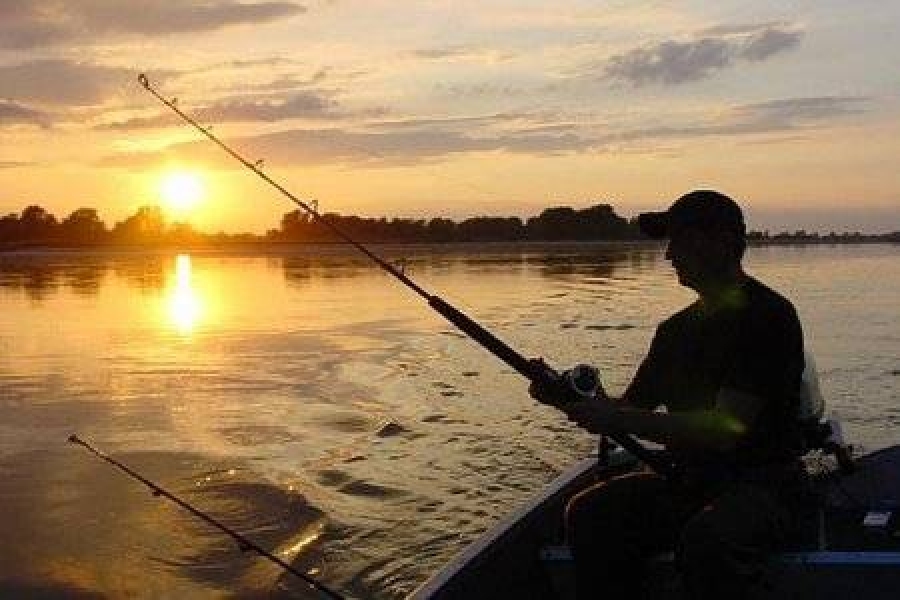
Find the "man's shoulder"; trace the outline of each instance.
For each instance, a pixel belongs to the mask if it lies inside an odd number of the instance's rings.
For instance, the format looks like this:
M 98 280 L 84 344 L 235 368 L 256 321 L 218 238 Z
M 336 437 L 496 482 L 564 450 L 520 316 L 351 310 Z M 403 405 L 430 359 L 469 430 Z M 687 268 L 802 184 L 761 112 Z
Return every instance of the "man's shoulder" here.
M 699 301 L 695 301 L 689 305 L 660 322 L 657 328 L 657 332 L 662 334 L 673 333 L 688 327 L 697 320 L 700 307 Z
M 792 302 L 780 293 L 756 279 L 748 276 L 744 286 L 748 301 L 747 305 L 751 312 L 759 315 L 766 319 L 777 319 L 798 320 L 796 310 Z
M 800 321 L 792 302 L 783 295 L 753 277 L 746 276 L 742 286 L 743 294 L 743 301 L 739 303 L 738 315 L 742 313 L 742 318 L 748 318 L 770 326 Z M 704 320 L 702 306 L 699 299 L 660 322 L 657 329 L 657 333 L 663 336 L 676 335 L 687 330 Z

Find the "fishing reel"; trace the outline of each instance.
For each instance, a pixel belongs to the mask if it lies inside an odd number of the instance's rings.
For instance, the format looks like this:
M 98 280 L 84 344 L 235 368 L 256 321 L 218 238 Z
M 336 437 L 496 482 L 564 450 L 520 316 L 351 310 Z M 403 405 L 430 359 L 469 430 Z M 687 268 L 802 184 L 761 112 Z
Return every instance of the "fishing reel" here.
M 585 364 L 579 364 L 560 373 L 547 366 L 543 361 L 538 360 L 533 363 L 541 368 L 540 376 L 534 381 L 530 389 L 531 396 L 543 404 L 558 405 L 595 398 L 603 390 L 598 371 L 595 367 Z
M 598 369 L 591 365 L 583 364 L 578 364 L 572 368 L 563 372 L 562 377 L 570 392 L 574 395 L 576 399 L 581 400 L 594 398 L 602 389 Z

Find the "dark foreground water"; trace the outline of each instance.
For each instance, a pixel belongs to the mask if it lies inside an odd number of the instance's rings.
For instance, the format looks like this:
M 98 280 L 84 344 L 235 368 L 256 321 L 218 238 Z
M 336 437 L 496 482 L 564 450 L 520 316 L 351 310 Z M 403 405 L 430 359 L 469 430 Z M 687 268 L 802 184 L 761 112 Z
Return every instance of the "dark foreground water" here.
M 278 255 L 254 257 L 44 253 L 0 254 L 0 597 L 147 598 L 306 598 L 303 586 L 260 559 L 241 554 L 231 541 L 65 440 L 75 431 L 129 465 L 351 597 L 401 598 L 485 529 L 591 449 L 592 441 L 549 409 L 530 402 L 522 379 L 449 327 L 412 293 L 342 248 L 306 249 Z M 646 348 L 658 320 L 690 301 L 656 246 L 404 247 L 383 249 L 423 286 L 456 304 L 527 355 L 542 355 L 554 364 L 596 363 L 611 393 L 622 391 Z M 747 269 L 793 299 L 801 315 L 832 412 L 844 418 L 848 437 L 866 450 L 897 443 L 900 417 L 900 246 L 753 248 Z

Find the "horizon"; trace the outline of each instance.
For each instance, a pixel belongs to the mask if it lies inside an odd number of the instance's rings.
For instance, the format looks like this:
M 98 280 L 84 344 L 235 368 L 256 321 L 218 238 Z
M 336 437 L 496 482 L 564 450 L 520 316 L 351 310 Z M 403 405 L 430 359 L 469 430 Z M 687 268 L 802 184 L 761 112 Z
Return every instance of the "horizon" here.
M 276 226 L 261 232 L 243 231 L 208 230 L 196 227 L 187 221 L 169 218 L 164 207 L 157 204 L 138 207 L 134 214 L 126 215 L 124 219 L 108 221 L 95 207 L 80 207 L 68 215 L 58 215 L 38 205 L 32 205 L 25 207 L 20 211 L 4 215 L 0 214 L 0 224 L 10 218 L 18 220 L 25 219 L 25 211 L 36 208 L 47 213 L 38 220 L 43 221 L 44 217 L 50 220 L 49 227 L 58 233 L 39 232 L 23 233 L 24 237 L 10 241 L 35 242 L 58 239 L 54 236 L 63 235 L 56 241 L 64 241 L 77 242 L 90 246 L 98 242 L 107 243 L 113 239 L 101 242 L 103 236 L 113 234 L 124 226 L 123 231 L 117 234 L 131 237 L 135 232 L 124 233 L 124 229 L 131 230 L 134 226 L 134 221 L 149 211 L 158 214 L 150 219 L 162 218 L 158 224 L 153 224 L 152 228 L 160 227 L 159 231 L 151 234 L 149 239 L 141 241 L 135 238 L 134 243 L 146 243 L 156 236 L 166 236 L 175 234 L 176 238 L 185 235 L 195 235 L 212 238 L 223 235 L 228 236 L 253 236 L 264 242 L 278 241 L 278 239 L 269 239 L 272 234 L 295 237 L 299 234 L 286 232 L 283 218 L 296 214 L 305 219 L 312 216 L 300 207 L 284 213 Z M 547 212 L 561 210 L 572 210 L 576 219 L 585 218 L 584 211 L 594 208 L 609 207 L 611 220 L 603 216 L 603 221 L 607 224 L 620 220 L 629 227 L 635 227 L 634 222 L 638 215 L 623 215 L 618 213 L 615 205 L 600 203 L 588 206 L 569 206 L 561 205 L 547 206 L 529 215 L 494 215 L 478 214 L 455 218 L 435 216 L 412 217 L 380 215 L 361 215 L 324 211 L 313 204 L 313 209 L 322 217 L 334 216 L 339 220 L 334 224 L 341 230 L 347 232 L 353 226 L 339 219 L 359 219 L 364 222 L 384 221 L 391 225 L 403 222 L 420 224 L 423 228 L 419 233 L 423 235 L 433 221 L 448 220 L 455 226 L 462 226 L 472 221 L 517 219 L 522 228 L 532 227 L 532 221 L 539 222 L 545 218 Z M 833 237 L 852 238 L 860 236 L 867 242 L 875 238 L 893 239 L 900 235 L 900 229 L 869 232 L 854 230 L 815 230 L 782 228 L 778 229 L 757 229 L 747 226 L 748 239 L 769 239 L 806 237 L 828 239 Z M 315 219 L 310 219 L 310 225 L 328 238 L 328 229 L 315 223 Z M 84 227 L 91 229 L 95 223 L 94 218 L 97 224 L 102 226 L 103 231 L 88 234 Z M 32 215 L 29 219 L 32 226 L 43 228 L 49 225 L 45 222 L 41 225 Z M 597 239 L 608 240 L 620 239 L 607 231 Z M 502 241 L 506 230 L 495 230 L 493 235 L 499 235 L 498 241 Z M 69 217 L 78 217 L 78 224 L 65 224 Z M 77 239 L 85 235 L 91 238 L 96 235 L 101 235 L 98 239 Z M 596 226 L 595 216 L 581 223 L 593 222 Z M 309 241 L 321 241 L 315 234 Z M 185 241 L 176 239 L 170 243 L 179 244 Z M 119 239 L 116 243 L 127 243 L 127 239 Z M 543 237 L 534 241 L 547 241 Z M 363 236 L 375 234 L 374 230 Z M 292 241 L 303 242 L 300 238 Z M 589 234 L 586 239 L 590 239 L 593 234 Z M 498 226 L 494 222 L 491 227 Z M 559 227 L 558 223 L 552 227 Z M 632 238 L 621 238 L 627 240 Z
M 802 9 L 777 3 L 706 2 L 597 5 L 589 2 L 390 3 L 261 1 L 256 3 L 145 0 L 139 12 L 117 2 L 98 0 L 88 3 L 8 3 L 0 7 L 0 190 L 0 215 L 35 204 L 62 218 L 81 206 L 95 207 L 106 223 L 121 221 L 142 205 L 164 205 L 170 221 L 185 221 L 201 231 L 263 234 L 293 207 L 177 120 L 136 82 L 145 71 L 155 86 L 252 160 L 263 158 L 272 177 L 303 199 L 317 198 L 323 211 L 377 218 L 471 218 L 477 216 L 530 216 L 549 206 L 583 207 L 608 202 L 626 219 L 646 210 L 661 210 L 686 191 L 706 187 L 718 189 L 740 201 L 750 230 L 885 233 L 900 230 L 900 179 L 892 158 L 900 153 L 900 85 L 893 75 L 893 42 L 900 31 L 900 6 L 826 1 Z

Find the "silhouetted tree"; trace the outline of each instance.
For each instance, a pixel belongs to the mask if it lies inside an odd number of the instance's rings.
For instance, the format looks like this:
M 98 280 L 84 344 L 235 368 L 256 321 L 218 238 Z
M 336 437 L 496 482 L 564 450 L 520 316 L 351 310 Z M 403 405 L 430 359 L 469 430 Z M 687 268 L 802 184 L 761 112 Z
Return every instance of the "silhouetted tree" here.
M 636 226 L 616 214 L 612 206 L 608 204 L 599 204 L 584 209 L 576 210 L 570 207 L 555 207 L 546 209 L 538 216 L 527 220 L 528 239 L 536 240 L 614 240 L 640 237 Z
M 41 207 L 36 205 L 29 205 L 22 213 L 19 219 L 19 227 L 21 238 L 27 241 L 47 241 L 53 237 L 58 224 L 56 217 Z
M 166 238 L 168 242 L 177 245 L 194 245 L 203 242 L 204 236 L 196 231 L 189 223 L 178 222 L 172 224 L 168 231 Z
M 601 204 L 577 211 L 578 226 L 577 227 L 578 239 L 596 240 L 601 239 L 624 239 L 630 236 L 628 222 L 616 214 L 612 206 L 608 204 Z
M 456 230 L 457 226 L 455 222 L 449 219 L 443 218 L 433 218 L 428 223 L 426 227 L 428 240 L 436 242 L 445 242 L 454 241 L 456 234 Z
M 162 211 L 158 206 L 150 205 L 139 208 L 135 214 L 116 224 L 113 229 L 113 236 L 116 241 L 127 243 L 137 243 L 160 242 L 165 231 L 166 223 Z
M 251 234 L 199 233 L 186 223 L 168 224 L 159 206 L 144 206 L 109 230 L 93 208 L 78 208 L 60 223 L 54 215 L 37 205 L 29 205 L 18 215 L 14 213 L 0 217 L 0 249 L 39 245 L 150 244 L 154 245 L 249 244 L 263 241 L 312 242 L 335 242 L 340 240 L 335 234 L 300 209 L 282 215 L 280 228 L 269 230 L 264 237 Z M 628 220 L 617 215 L 612 205 L 604 203 L 577 210 L 566 206 L 550 207 L 523 222 L 519 217 L 472 217 L 459 222 L 439 217 L 428 220 L 403 218 L 376 218 L 325 212 L 321 218 L 360 242 L 467 242 L 536 240 L 541 241 L 579 241 L 641 239 L 636 217 Z M 819 243 L 900 242 L 900 231 L 872 236 L 854 232 L 820 234 L 803 230 L 788 233 L 750 232 L 747 240 L 756 243 Z
M 574 232 L 577 228 L 577 218 L 575 210 L 570 207 L 554 207 L 545 209 L 536 217 L 527 219 L 528 238 L 536 240 L 553 240 L 574 239 Z
M 18 214 L 12 213 L 0 218 L 0 247 L 7 245 L 13 245 L 21 239 L 19 218 L 18 220 Z
M 525 227 L 520 218 L 516 217 L 475 217 L 463 221 L 457 227 L 457 238 L 461 241 L 515 241 L 525 239 Z
M 80 244 L 95 244 L 104 241 L 107 231 L 95 208 L 79 208 L 71 213 L 60 225 L 60 233 L 64 241 Z

